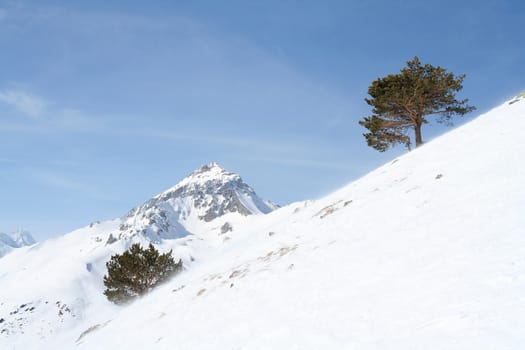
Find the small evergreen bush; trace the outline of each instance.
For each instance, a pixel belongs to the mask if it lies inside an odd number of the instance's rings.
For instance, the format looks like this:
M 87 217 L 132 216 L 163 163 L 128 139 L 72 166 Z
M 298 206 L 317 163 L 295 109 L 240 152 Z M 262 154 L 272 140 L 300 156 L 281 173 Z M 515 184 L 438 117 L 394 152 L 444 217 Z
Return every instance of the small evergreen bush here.
M 108 288 L 104 291 L 104 295 L 111 301 L 117 304 L 123 304 L 143 295 L 159 284 L 165 281 L 182 270 L 182 259 L 176 264 L 171 254 L 172 250 L 162 255 L 150 242 L 148 249 L 144 249 L 138 244 L 134 244 L 127 250 L 121 254 L 113 255 L 106 265 L 108 272 L 104 277 L 104 285 Z

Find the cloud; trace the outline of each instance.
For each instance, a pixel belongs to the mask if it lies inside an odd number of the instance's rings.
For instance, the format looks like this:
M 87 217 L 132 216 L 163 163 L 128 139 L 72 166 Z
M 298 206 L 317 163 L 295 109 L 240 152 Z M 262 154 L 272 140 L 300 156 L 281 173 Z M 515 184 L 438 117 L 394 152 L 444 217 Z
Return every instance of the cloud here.
M 0 102 L 2 102 L 13 107 L 20 112 L 27 116 L 35 118 L 43 115 L 46 111 L 50 103 L 42 98 L 22 91 L 16 90 L 4 90 L 0 92 Z
M 84 183 L 75 178 L 72 178 L 65 174 L 54 171 L 40 170 L 33 170 L 29 173 L 33 180 L 45 186 L 76 193 L 88 196 L 92 198 L 103 199 L 107 200 L 112 198 L 108 194 L 101 191 L 96 187 L 90 184 Z
M 352 169 L 351 165 L 343 161 L 335 161 L 312 159 L 288 158 L 281 157 L 279 158 L 258 158 L 259 162 L 260 161 L 277 164 L 281 164 L 285 166 L 292 166 L 310 168 L 320 169 L 339 170 L 348 171 Z
M 83 132 L 95 132 L 104 130 L 105 125 L 104 121 L 96 116 L 86 114 L 80 110 L 58 105 L 60 104 L 50 102 L 46 99 L 20 90 L 0 90 L 0 105 L 3 104 L 10 106 L 29 118 L 22 118 L 9 124 L 4 122 L 0 124 L 0 132 L 39 133 L 80 131 Z
M 0 8 L 0 21 L 1 21 L 7 17 L 7 13 L 8 13 L 6 9 Z
M 71 131 L 94 132 L 101 132 L 107 128 L 107 126 L 103 120 L 93 115 L 88 115 L 81 110 L 69 108 L 63 108 L 52 112 L 54 113 L 49 118 L 49 127 L 56 130 Z
M 253 151 L 257 150 L 269 152 L 295 152 L 303 150 L 308 145 L 299 142 L 298 140 L 284 140 L 277 138 L 270 139 L 259 136 L 240 136 L 230 133 L 222 133 L 222 135 L 218 135 L 214 133 L 192 130 L 177 131 L 146 128 L 121 128 L 119 129 L 111 129 L 112 133 L 117 134 L 137 136 L 148 138 L 172 140 L 186 142 L 194 142 L 203 145 L 210 145 L 223 146 Z

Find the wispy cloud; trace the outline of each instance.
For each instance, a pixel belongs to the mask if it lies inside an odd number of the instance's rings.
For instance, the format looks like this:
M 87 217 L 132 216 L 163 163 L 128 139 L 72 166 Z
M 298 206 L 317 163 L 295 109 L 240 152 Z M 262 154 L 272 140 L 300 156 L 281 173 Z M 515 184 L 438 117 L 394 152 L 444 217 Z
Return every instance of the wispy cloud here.
M 51 102 L 46 98 L 25 92 L 19 89 L 7 89 L 5 90 L 0 90 L 0 105 L 4 104 L 13 108 L 28 118 L 18 118 L 18 120 L 11 119 L 10 123 L 4 122 L 0 124 L 0 132 L 37 133 L 60 132 L 80 131 L 85 132 L 90 132 L 101 131 L 105 125 L 103 120 L 92 115 L 89 115 L 80 110 L 72 108 Z
M 50 103 L 50 102 L 42 98 L 28 93 L 23 91 L 17 90 L 4 90 L 0 92 L 0 102 L 11 106 L 23 114 L 30 117 L 34 118 L 42 116 L 46 111 Z
M 321 160 L 317 159 L 285 158 L 282 157 L 278 158 L 262 158 L 262 157 L 257 160 L 269 163 L 279 164 L 287 166 L 295 166 L 307 168 L 337 170 L 350 171 L 353 167 L 347 163 L 340 161 Z
M 160 138 L 170 140 L 186 142 L 193 142 L 201 144 L 231 147 L 239 149 L 250 150 L 263 150 L 267 152 L 295 152 L 303 150 L 307 145 L 296 140 L 286 140 L 275 138 L 271 139 L 252 136 L 242 136 L 231 134 L 217 135 L 217 133 L 211 133 L 207 132 L 190 130 L 178 131 L 166 130 L 147 128 L 134 129 L 126 128 L 122 128 L 118 130 L 112 129 L 111 132 L 117 134 L 130 135 L 151 138 Z
M 93 198 L 102 199 L 110 199 L 110 197 L 91 184 L 84 183 L 67 175 L 54 171 L 39 170 L 30 172 L 31 177 L 37 182 L 45 186 L 67 191 L 79 193 L 83 195 L 87 195 Z
M 202 145 L 225 147 L 230 147 L 240 151 L 244 156 L 249 155 L 250 160 L 256 159 L 262 162 L 305 168 L 347 171 L 352 170 L 353 166 L 347 162 L 326 159 L 325 154 L 333 154 L 336 150 L 327 145 L 319 145 L 300 138 L 288 139 L 275 138 L 271 139 L 267 138 L 232 135 L 227 135 L 219 136 L 188 131 L 180 132 L 167 130 L 149 129 L 122 129 L 118 131 L 124 134 L 138 136 L 148 138 L 161 138 L 185 142 L 196 142 Z
M 56 111 L 53 111 L 52 116 L 49 117 L 49 126 L 59 130 L 71 131 L 73 130 L 87 132 L 99 132 L 104 130 L 107 126 L 103 120 L 93 115 L 89 115 L 78 109 L 66 108 L 62 108 Z

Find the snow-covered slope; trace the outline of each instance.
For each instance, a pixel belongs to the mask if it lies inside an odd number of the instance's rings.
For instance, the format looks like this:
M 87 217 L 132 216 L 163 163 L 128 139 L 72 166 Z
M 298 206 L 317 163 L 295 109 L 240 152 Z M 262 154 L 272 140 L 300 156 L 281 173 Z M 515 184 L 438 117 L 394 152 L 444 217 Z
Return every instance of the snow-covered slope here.
M 106 228 L 87 228 L 58 239 L 10 254 L 0 261 L 0 283 L 2 287 L 0 317 L 8 316 L 5 305 L 15 305 L 18 313 L 33 315 L 23 333 L 0 334 L 0 348 L 73 349 L 353 349 L 524 349 L 525 343 L 525 165 L 522 159 L 525 152 L 525 99 L 519 97 L 374 171 L 361 179 L 322 199 L 292 204 L 265 215 L 242 216 L 236 211 L 201 225 L 202 233 L 173 240 L 163 240 L 159 246 L 166 250 L 171 241 L 176 256 L 200 254 L 186 271 L 131 305 L 118 308 L 102 299 L 103 258 L 108 256 L 96 242 L 99 232 L 110 232 L 121 223 L 117 220 Z M 25 279 L 28 288 L 44 294 L 36 309 L 16 304 L 24 297 L 15 292 L 17 278 Z M 44 292 L 46 284 L 70 284 L 74 279 L 79 287 L 51 300 Z M 83 310 L 83 314 L 64 311 L 64 301 L 72 293 L 85 294 L 89 304 L 82 307 L 67 304 L 68 310 Z M 54 325 L 51 336 L 41 319 L 49 314 L 60 314 L 62 310 L 63 320 Z M 233 231 L 224 232 L 220 228 L 226 221 L 233 225 Z M 118 241 L 103 248 L 115 249 L 124 241 Z M 46 264 L 50 275 L 38 277 Z
M 63 236 L 40 243 L 29 248 L 20 248 L 2 259 L 0 266 L 0 344 L 20 341 L 32 348 L 34 342 L 50 338 L 93 317 L 97 318 L 114 309 L 101 294 L 104 289 L 102 278 L 106 272 L 105 263 L 113 254 L 121 252 L 135 242 L 146 244 L 150 242 L 156 243 L 161 250 L 173 249 L 173 254 L 184 261 L 185 268 L 189 268 L 193 262 L 204 258 L 223 244 L 223 240 L 227 240 L 225 233 L 234 230 L 237 224 L 252 216 L 256 216 L 272 211 L 276 206 L 259 198 L 250 186 L 245 183 L 238 174 L 228 172 L 215 163 L 201 167 L 172 188 L 156 196 L 121 218 L 103 222 L 96 222 Z M 5 235 L 5 241 L 12 246 L 32 241 L 26 233 L 19 232 L 10 236 Z
M 35 241 L 31 234 L 27 231 L 21 230 L 16 231 L 9 234 L 3 233 L 0 232 L 0 258 L 10 252 L 14 249 L 22 247 L 31 245 L 35 243 Z

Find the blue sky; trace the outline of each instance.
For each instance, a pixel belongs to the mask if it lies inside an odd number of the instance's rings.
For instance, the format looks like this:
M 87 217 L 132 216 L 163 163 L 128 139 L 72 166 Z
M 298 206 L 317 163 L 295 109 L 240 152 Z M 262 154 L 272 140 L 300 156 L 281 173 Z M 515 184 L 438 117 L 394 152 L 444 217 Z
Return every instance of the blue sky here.
M 525 89 L 524 3 L 520 1 L 174 1 L 0 1 L 0 233 L 25 227 L 40 240 L 73 230 L 94 221 L 116 217 L 179 181 L 199 165 L 214 161 L 239 174 L 263 197 L 282 204 L 320 196 L 336 189 L 404 152 L 401 148 L 382 154 L 367 147 L 357 121 L 371 112 L 364 101 L 369 84 L 378 77 L 397 72 L 416 54 L 423 62 L 442 66 L 457 74 L 468 74 L 461 95 L 479 110 L 455 122 L 457 126 Z M 433 123 L 422 131 L 426 141 L 448 130 Z

